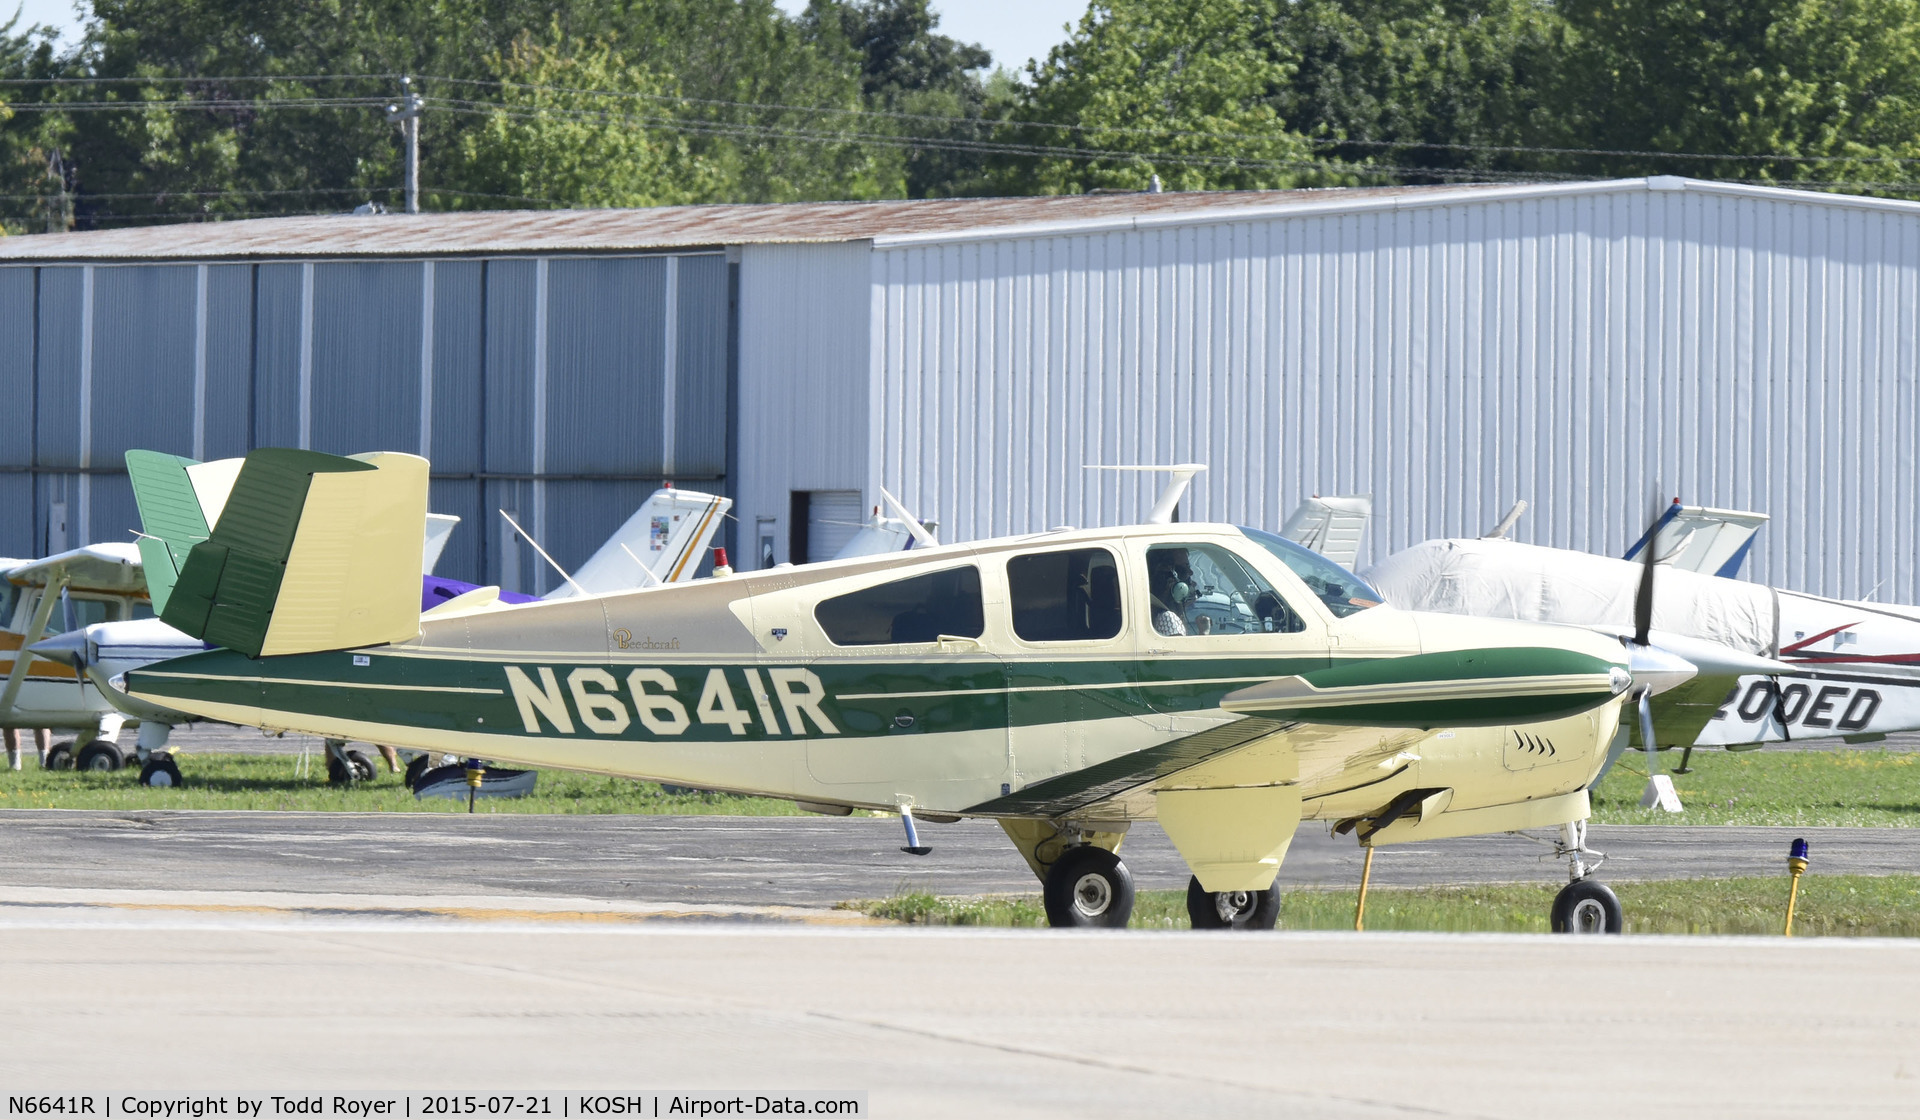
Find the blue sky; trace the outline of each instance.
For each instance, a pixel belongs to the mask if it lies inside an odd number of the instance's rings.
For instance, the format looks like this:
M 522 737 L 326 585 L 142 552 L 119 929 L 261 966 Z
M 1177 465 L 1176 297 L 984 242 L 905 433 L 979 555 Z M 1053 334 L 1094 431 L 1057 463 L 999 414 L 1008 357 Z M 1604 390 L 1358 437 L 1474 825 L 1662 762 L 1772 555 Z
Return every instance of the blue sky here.
M 1062 26 L 1077 19 L 1086 9 L 1088 0 L 947 0 L 934 6 L 941 16 L 939 31 L 962 41 L 978 42 L 991 51 L 997 64 L 1020 69 L 1029 58 L 1044 58 L 1049 48 L 1066 37 Z M 9 14 L 16 5 L 22 9 L 22 22 L 56 25 L 71 33 L 81 21 L 71 0 L 0 0 L 0 11 Z M 804 9 L 806 0 L 775 0 L 784 11 L 797 12 Z

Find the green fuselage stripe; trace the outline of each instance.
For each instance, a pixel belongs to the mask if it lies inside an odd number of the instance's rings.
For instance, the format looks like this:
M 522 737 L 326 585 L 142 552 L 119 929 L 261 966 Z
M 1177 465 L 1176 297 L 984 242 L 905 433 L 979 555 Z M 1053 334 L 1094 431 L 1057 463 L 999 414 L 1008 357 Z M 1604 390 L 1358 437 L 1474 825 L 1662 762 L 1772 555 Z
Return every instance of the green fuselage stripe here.
M 1326 670 L 1332 664 L 1326 656 L 1072 660 L 1050 661 L 982 658 L 902 661 L 844 657 L 785 664 L 751 661 L 557 664 L 385 653 L 320 653 L 251 660 L 225 649 L 165 662 L 129 676 L 130 692 L 192 711 L 196 704 L 223 705 L 283 713 L 403 727 L 493 735 L 568 735 L 598 740 L 738 742 L 825 735 L 848 737 L 963 733 L 1127 717 L 1149 717 L 1217 709 L 1224 695 L 1254 683 Z M 1397 657 L 1365 660 L 1369 680 L 1389 679 Z M 1461 718 L 1499 702 L 1457 699 L 1446 705 Z M 1554 668 L 1589 675 L 1604 662 L 1583 658 Z M 1509 662 L 1540 670 L 1538 658 L 1514 657 Z

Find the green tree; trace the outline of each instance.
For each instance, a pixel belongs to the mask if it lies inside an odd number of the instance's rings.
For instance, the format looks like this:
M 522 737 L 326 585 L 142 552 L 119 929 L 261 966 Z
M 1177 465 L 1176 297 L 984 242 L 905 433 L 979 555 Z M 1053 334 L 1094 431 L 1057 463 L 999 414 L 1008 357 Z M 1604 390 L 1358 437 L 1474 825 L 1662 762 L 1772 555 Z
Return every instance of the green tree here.
M 51 29 L 33 26 L 20 27 L 17 16 L 0 28 L 0 76 L 10 83 L 0 89 L 0 226 L 6 233 L 56 231 L 70 228 L 73 220 L 67 120 L 62 114 L 23 108 L 27 103 L 44 102 L 53 88 L 38 82 L 65 74 L 66 62 L 54 54 Z
M 1145 189 L 1156 174 L 1168 189 L 1241 189 L 1323 184 L 1342 180 L 1315 157 L 1309 142 L 1282 119 L 1274 100 L 1294 77 L 1294 63 L 1274 56 L 1267 47 L 1285 0 L 1095 0 L 1068 41 L 1054 48 L 1045 62 L 1032 65 L 1019 119 L 1031 123 L 1007 126 L 999 135 L 1004 142 L 1042 150 L 1040 155 L 1015 154 L 1003 159 L 1001 183 L 1013 189 L 1038 193 L 1072 193 L 1094 189 Z
M 813 0 L 803 19 L 824 51 L 845 50 L 858 70 L 864 108 L 873 114 L 862 123 L 866 132 L 887 138 L 876 143 L 893 146 L 899 182 L 896 192 L 914 198 L 965 192 L 980 187 L 989 163 L 984 152 L 968 146 L 990 140 L 996 109 L 981 75 L 992 62 L 990 53 L 980 45 L 963 43 L 935 32 L 939 19 L 926 0 Z
M 723 194 L 718 169 L 692 149 L 688 133 L 678 130 L 671 81 L 627 64 L 605 44 L 587 45 L 565 39 L 554 27 L 547 44 L 524 35 L 504 54 L 491 57 L 490 68 L 502 83 L 499 100 L 476 126 L 458 134 L 444 177 L 460 189 L 438 193 L 451 207 L 496 208 L 521 202 L 562 202 L 575 205 L 629 207 L 678 204 Z M 617 97 L 573 91 L 604 91 Z
M 1488 150 L 1526 143 L 1540 108 L 1540 81 L 1555 70 L 1552 54 L 1562 23 L 1548 0 L 1298 0 L 1284 7 L 1265 44 L 1270 56 L 1290 67 L 1291 78 L 1275 97 L 1274 106 L 1290 127 L 1322 141 L 1321 154 L 1352 163 L 1372 163 L 1399 181 L 1432 181 L 1531 168 L 1534 160 L 1526 154 Z
M 1546 109 L 1532 131 L 1538 142 L 1560 147 L 1701 154 L 1728 153 L 1752 158 L 1733 161 L 1633 155 L 1567 155 L 1546 160 L 1547 165 L 1579 176 L 1666 173 L 1790 183 L 1912 183 L 1920 174 L 1920 2 L 1902 0 L 1564 0 L 1566 30 L 1556 79 L 1544 85 Z

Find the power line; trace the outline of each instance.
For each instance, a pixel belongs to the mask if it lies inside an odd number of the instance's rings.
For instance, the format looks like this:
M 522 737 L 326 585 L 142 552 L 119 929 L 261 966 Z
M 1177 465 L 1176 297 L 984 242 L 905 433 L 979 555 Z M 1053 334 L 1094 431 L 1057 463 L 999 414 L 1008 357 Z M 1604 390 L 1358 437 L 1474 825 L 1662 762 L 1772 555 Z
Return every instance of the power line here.
M 460 85 L 702 106 L 931 123 L 950 128 L 1036 130 L 1086 134 L 1228 141 L 1270 142 L 1274 134 L 1079 124 L 1006 118 L 948 116 L 840 106 L 807 106 L 463 78 L 433 77 L 417 79 Z M 1611 149 L 1524 145 L 1501 145 L 1300 136 L 1298 141 L 1320 148 L 1360 147 L 1518 155 L 1559 155 L 1654 159 L 1670 161 L 1890 164 L 1920 163 L 1920 156 L 1705 153 L 1638 149 Z M 387 96 L 354 97 L 180 98 L 130 101 L 8 102 L 5 108 L 16 113 L 127 112 L 169 108 L 223 110 L 370 108 L 387 104 Z M 397 75 L 361 74 L 353 75 L 237 75 L 212 78 L 130 78 L 0 79 L 0 85 L 83 85 L 105 83 L 177 84 L 252 81 L 399 80 Z M 1575 174 L 1482 169 L 1460 169 L 1346 162 L 1343 166 L 1440 177 L 1452 173 L 1513 178 L 1568 180 L 1580 178 Z M 1108 147 L 1088 149 L 1057 145 L 1018 145 L 1003 141 L 974 141 L 997 146 L 977 150 L 1015 153 L 1044 150 L 1063 157 L 1076 150 L 1167 160 L 1167 153 L 1144 154 Z M 919 138 L 912 146 L 967 150 L 957 138 Z M 507 111 L 500 103 L 435 98 L 443 106 L 478 106 Z M 889 134 L 862 132 L 853 135 L 884 144 Z M 731 122 L 707 122 L 710 131 L 741 126 Z M 661 118 L 638 118 L 657 127 L 667 127 Z M 1795 180 L 1801 183 L 1842 183 L 1823 180 Z
M 183 76 L 61 77 L 0 79 L 0 86 L 33 85 L 71 86 L 125 84 L 159 85 L 172 84 L 235 82 L 383 80 L 398 81 L 400 74 L 338 74 L 276 75 L 257 75 Z
M 735 108 L 832 115 L 858 116 L 982 127 L 1005 127 L 1125 135 L 1265 141 L 1273 138 L 1270 134 L 1083 124 L 1003 118 L 963 117 L 835 106 L 805 106 L 779 103 L 700 98 L 687 96 L 448 77 L 422 77 L 415 80 L 462 85 Z M 1836 162 L 1920 162 L 1920 157 L 1868 156 L 1815 156 L 1783 154 L 1691 153 L 1654 150 L 1609 149 L 1357 139 L 1302 136 L 1307 143 L 1324 147 L 1348 146 L 1469 151 L 1499 154 L 1549 154 L 1729 161 Z

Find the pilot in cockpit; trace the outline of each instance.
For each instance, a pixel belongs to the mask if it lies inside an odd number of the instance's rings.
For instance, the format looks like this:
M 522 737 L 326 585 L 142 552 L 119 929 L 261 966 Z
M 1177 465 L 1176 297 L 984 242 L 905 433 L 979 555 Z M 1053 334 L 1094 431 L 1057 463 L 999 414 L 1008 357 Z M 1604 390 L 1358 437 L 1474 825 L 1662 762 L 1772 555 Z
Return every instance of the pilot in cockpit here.
M 1190 632 L 1188 614 L 1194 601 L 1193 573 L 1188 551 L 1183 548 L 1154 548 L 1148 552 L 1149 581 L 1152 623 L 1156 631 L 1163 636 L 1187 636 Z

